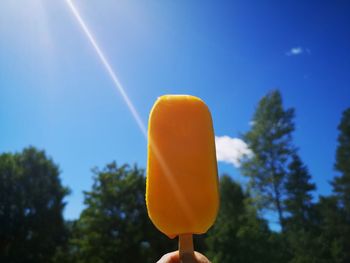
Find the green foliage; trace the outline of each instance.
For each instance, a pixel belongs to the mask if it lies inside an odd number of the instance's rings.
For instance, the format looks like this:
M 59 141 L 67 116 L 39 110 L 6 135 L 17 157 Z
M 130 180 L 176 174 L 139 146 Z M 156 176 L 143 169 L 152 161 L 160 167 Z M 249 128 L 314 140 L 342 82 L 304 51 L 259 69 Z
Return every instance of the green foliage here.
M 338 145 L 336 153 L 336 159 L 335 168 L 340 174 L 340 176 L 336 177 L 332 183 L 334 192 L 338 198 L 339 203 L 345 210 L 347 214 L 348 221 L 350 222 L 350 108 L 343 112 L 342 118 L 340 123 L 338 127 L 339 132 L 338 141 Z
M 284 110 L 281 95 L 277 90 L 269 93 L 264 97 L 260 101 L 253 117 L 251 130 L 243 136 L 245 141 L 254 154 L 252 158 L 248 158 L 243 161 L 242 169 L 242 173 L 250 178 L 250 185 L 253 191 L 257 204 L 260 209 L 271 209 L 277 212 L 279 217 L 279 223 L 283 228 L 283 206 L 284 184 L 286 179 L 288 168 L 288 163 L 292 154 L 295 150 L 292 144 L 292 137 L 291 133 L 295 130 L 293 120 L 294 114 L 294 110 L 291 108 Z
M 321 197 L 316 207 L 316 211 L 317 213 L 315 217 L 316 225 L 315 237 L 316 237 L 318 243 L 317 248 L 313 251 L 314 257 L 320 260 L 316 262 L 328 262 L 343 263 L 350 262 L 350 252 L 348 248 L 350 247 L 350 239 L 348 238 L 350 235 L 350 225 L 346 222 L 344 210 L 338 207 L 337 200 L 333 195 L 329 197 Z
M 338 146 L 336 152 L 336 156 L 335 169 L 339 172 L 339 176 L 335 177 L 332 182 L 334 196 L 326 197 L 322 197 L 318 205 L 318 217 L 320 220 L 320 231 L 322 234 L 322 239 L 325 246 L 323 250 L 324 256 L 332 259 L 332 262 L 350 262 L 350 107 L 344 111 L 338 128 L 339 132 L 338 141 Z
M 261 262 L 278 263 L 282 262 L 295 263 L 350 263 L 350 109 L 345 110 L 340 123 L 335 168 L 339 174 L 332 182 L 334 195 L 320 198 L 317 203 L 312 202 L 312 192 L 316 187 L 311 181 L 311 176 L 292 143 L 293 121 L 294 113 L 293 109 L 284 109 L 279 91 L 273 91 L 262 98 L 254 115 L 252 128 L 243 137 L 254 154 L 251 158 L 243 159 L 242 172 L 250 179 L 246 191 L 225 174 L 220 180 L 220 192 L 221 204 L 217 220 L 207 234 L 194 237 L 197 250 L 207 255 L 214 262 L 227 262 L 240 263 Z M 62 214 L 65 204 L 63 200 L 70 191 L 61 185 L 58 166 L 42 152 L 30 147 L 17 154 L 4 153 L 0 155 L 0 262 L 104 263 L 115 262 L 156 262 L 163 254 L 177 249 L 177 241 L 169 239 L 154 227 L 148 217 L 145 202 L 145 183 L 144 172 L 136 166 L 123 165 L 118 167 L 115 161 L 102 169 L 94 169 L 94 182 L 91 190 L 85 193 L 85 208 L 77 220 L 64 222 Z M 274 232 L 270 230 L 266 221 L 259 216 L 259 211 L 270 209 L 278 213 L 280 222 L 283 228 L 281 232 Z
M 143 171 L 135 166 L 131 168 L 127 165 L 119 167 L 115 163 L 111 163 L 102 170 L 94 169 L 94 183 L 91 191 L 85 192 L 85 203 L 86 207 L 78 220 L 71 244 L 74 248 L 69 250 L 77 262 L 102 262 L 106 263 L 111 262 L 155 262 L 161 254 L 173 250 L 173 246 L 176 242 L 172 242 L 152 226 L 148 217 L 145 205 L 145 179 L 143 176 Z
M 272 242 L 269 242 L 271 236 L 265 221 L 257 217 L 256 212 L 253 207 L 247 206 L 248 196 L 244 194 L 242 188 L 228 176 L 225 175 L 221 177 L 220 183 L 221 203 L 219 214 L 216 223 L 209 232 L 207 238 L 208 249 L 207 253 L 209 258 L 214 262 L 218 262 L 222 263 L 229 262 L 279 262 L 273 260 L 275 255 L 272 249 Z
M 316 188 L 315 184 L 310 183 L 311 177 L 306 166 L 303 163 L 298 155 L 295 152 L 292 156 L 292 161 L 289 165 L 289 171 L 287 175 L 287 179 L 285 185 L 286 194 L 286 198 L 284 202 L 286 211 L 289 213 L 289 218 L 286 220 L 287 226 L 295 230 L 296 228 L 301 230 L 305 229 L 309 225 L 310 225 L 312 205 L 312 196 L 311 191 L 314 191 Z
M 62 199 L 69 193 L 68 189 L 62 186 L 59 177 L 59 170 L 57 165 L 50 159 L 46 155 L 44 151 L 39 151 L 32 147 L 23 150 L 23 152 L 15 154 L 6 153 L 0 155 L 0 262 L 49 262 L 57 247 L 65 242 L 66 234 L 62 213 L 65 204 Z
M 285 186 L 286 194 L 286 198 L 284 202 L 286 211 L 289 215 L 285 220 L 285 230 L 284 236 L 287 240 L 288 248 L 292 257 L 290 261 L 292 263 L 320 262 L 320 257 L 316 257 L 319 253 L 319 240 L 316 233 L 314 224 L 315 216 L 314 205 L 312 202 L 312 196 L 311 191 L 315 191 L 316 185 L 310 182 L 311 178 L 307 168 L 297 154 L 295 152 L 292 156 L 292 160 L 288 167 L 289 169 Z

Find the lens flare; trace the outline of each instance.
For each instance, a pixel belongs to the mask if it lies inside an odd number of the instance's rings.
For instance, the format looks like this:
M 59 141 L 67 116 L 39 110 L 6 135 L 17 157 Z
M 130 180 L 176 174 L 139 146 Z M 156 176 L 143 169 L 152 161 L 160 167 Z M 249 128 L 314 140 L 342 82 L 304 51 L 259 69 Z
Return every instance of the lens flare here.
M 100 48 L 95 38 L 85 23 L 77 9 L 74 5 L 71 0 L 65 0 L 74 15 L 83 31 L 92 45 L 104 67 L 111 78 L 115 87 L 123 99 L 130 111 L 133 117 L 140 129 L 145 138 L 147 138 L 147 133 L 146 128 L 140 116 L 121 83 L 111 66 L 109 62 L 104 54 Z
M 71 0 L 66 0 L 66 2 L 83 31 L 96 52 L 99 58 L 106 70 L 108 74 L 111 78 L 115 87 L 123 99 L 131 113 L 138 126 L 147 141 L 147 129 L 135 107 L 118 78 L 116 74 L 112 68 L 109 62 L 99 46 L 95 38 L 91 32 L 82 18 L 79 12 L 72 2 Z M 194 220 L 193 214 L 191 210 L 183 196 L 181 188 L 177 184 L 169 168 L 164 159 L 161 155 L 159 151 L 152 142 L 150 144 L 164 172 L 167 176 L 168 181 L 172 186 L 174 190 L 176 197 L 180 203 L 184 205 L 185 214 L 183 216 L 191 220 Z

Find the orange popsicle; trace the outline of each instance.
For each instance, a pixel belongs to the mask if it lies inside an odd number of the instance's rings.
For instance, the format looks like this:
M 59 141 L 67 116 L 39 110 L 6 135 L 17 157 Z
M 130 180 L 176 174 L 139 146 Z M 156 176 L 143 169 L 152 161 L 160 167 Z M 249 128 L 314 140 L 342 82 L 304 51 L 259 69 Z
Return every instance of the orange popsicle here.
M 213 127 L 210 111 L 204 102 L 199 98 L 188 95 L 166 95 L 160 97 L 155 103 L 150 113 L 148 131 L 148 158 L 147 169 L 146 200 L 149 217 L 156 227 L 162 232 L 171 238 L 185 234 L 204 234 L 214 222 L 218 211 L 219 203 L 217 168 Z

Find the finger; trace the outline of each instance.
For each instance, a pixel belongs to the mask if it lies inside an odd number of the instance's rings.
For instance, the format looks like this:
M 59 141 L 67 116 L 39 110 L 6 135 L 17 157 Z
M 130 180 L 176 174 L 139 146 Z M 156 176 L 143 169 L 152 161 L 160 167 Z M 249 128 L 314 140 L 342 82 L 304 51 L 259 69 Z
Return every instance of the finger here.
M 158 263 L 178 263 L 180 262 L 179 253 L 178 251 L 175 251 L 168 253 L 163 256 L 159 261 L 156 262 Z
M 179 251 L 175 251 L 168 253 L 163 256 L 157 263 L 180 263 Z M 195 258 L 197 262 L 198 263 L 210 263 L 210 262 L 204 255 L 200 253 L 195 251 Z
M 200 263 L 210 263 L 210 262 L 204 255 L 200 253 L 195 251 L 194 254 L 195 252 L 195 257 L 197 262 Z

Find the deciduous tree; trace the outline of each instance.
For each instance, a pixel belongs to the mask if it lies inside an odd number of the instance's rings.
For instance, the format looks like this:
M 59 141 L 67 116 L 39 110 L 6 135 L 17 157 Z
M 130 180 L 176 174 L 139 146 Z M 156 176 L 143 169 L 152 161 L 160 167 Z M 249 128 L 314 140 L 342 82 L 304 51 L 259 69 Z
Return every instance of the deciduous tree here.
M 40 151 L 32 147 L 30 147 L 17 154 L 5 153 L 0 155 L 0 262 L 50 262 L 52 257 L 55 253 L 56 247 L 64 243 L 67 235 L 62 214 L 65 205 L 64 198 L 69 192 L 67 188 L 62 185 L 59 176 L 59 168 L 51 159 L 47 157 L 44 151 Z

